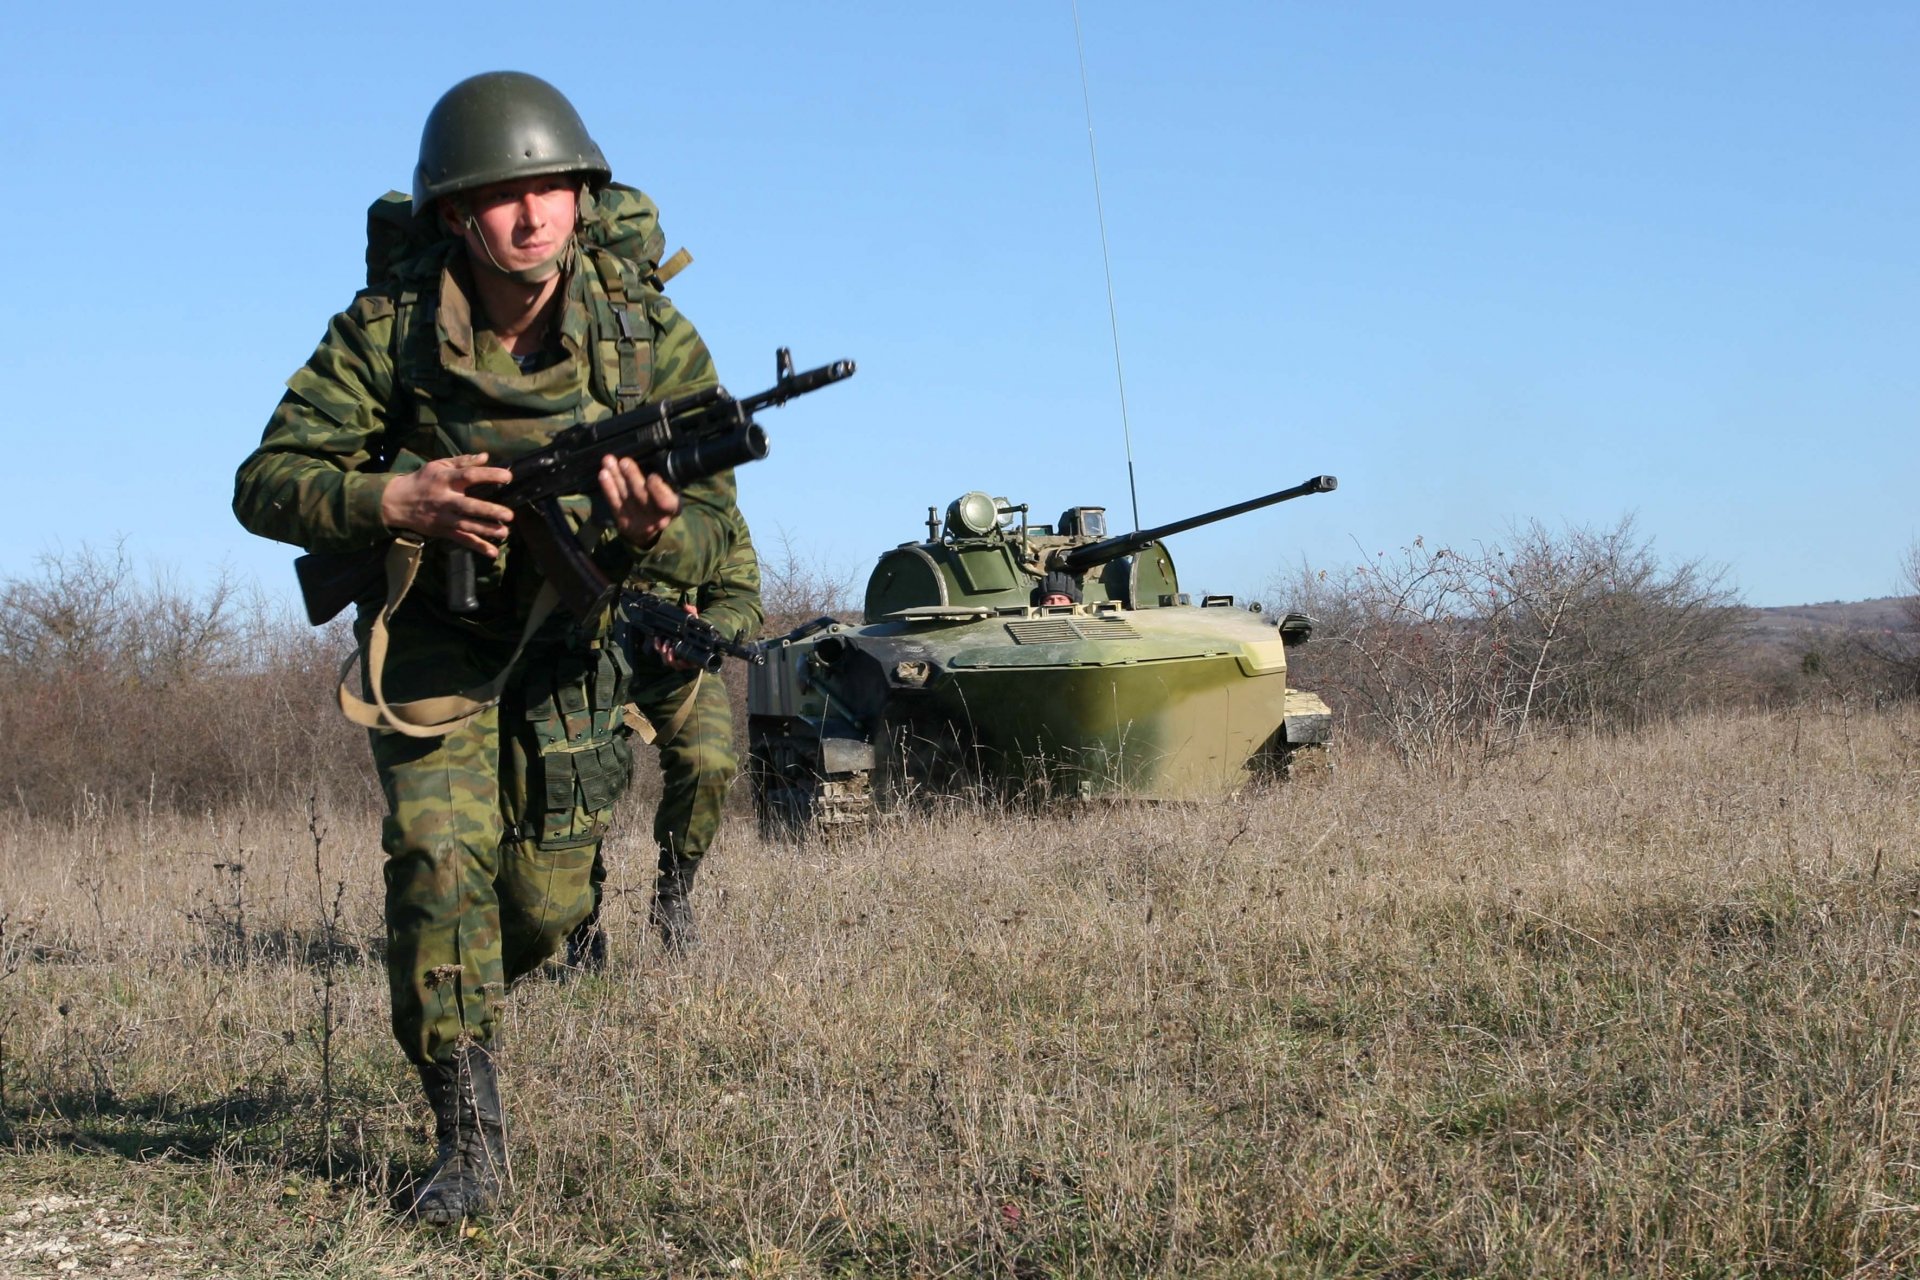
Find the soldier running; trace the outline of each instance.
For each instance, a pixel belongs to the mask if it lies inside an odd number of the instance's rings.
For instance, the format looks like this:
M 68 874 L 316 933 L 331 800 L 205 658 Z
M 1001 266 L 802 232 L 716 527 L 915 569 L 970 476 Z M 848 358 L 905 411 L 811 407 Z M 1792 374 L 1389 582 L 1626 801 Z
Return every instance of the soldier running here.
M 248 530 L 312 550 L 349 551 L 408 534 L 475 553 L 478 610 L 453 613 L 446 591 L 448 557 L 432 552 L 383 631 L 385 700 L 441 699 L 500 680 L 500 692 L 443 733 L 386 722 L 371 732 L 373 758 L 389 811 L 382 832 L 393 1033 L 418 1072 L 436 1121 L 439 1160 L 413 1201 L 421 1220 L 446 1225 L 495 1206 L 507 1152 L 493 1056 L 500 999 L 511 982 L 538 967 L 592 911 L 599 845 L 631 772 L 622 706 L 643 694 L 649 712 L 692 678 L 662 662 L 630 693 L 630 659 L 609 618 L 538 617 L 539 573 L 505 544 L 513 512 L 469 492 L 509 477 L 499 465 L 541 446 L 566 426 L 716 384 L 707 346 L 662 293 L 651 201 L 611 182 L 609 166 L 569 101 L 542 79 L 501 71 L 466 79 L 442 96 L 425 123 L 412 193 L 412 224 L 386 254 L 369 245 L 369 285 L 334 319 L 313 355 L 292 377 L 256 451 L 239 467 L 233 508 Z M 602 516 L 569 502 L 584 547 L 612 579 L 633 576 L 698 606 L 732 560 L 751 557 L 730 471 L 677 492 L 625 459 L 601 467 Z M 667 822 L 674 859 L 663 862 L 661 921 L 671 942 L 691 935 L 685 897 L 704 838 Z M 694 688 L 686 742 L 707 741 L 715 714 Z M 361 599 L 356 633 L 367 655 L 382 601 Z M 725 756 L 716 754 L 691 769 L 707 787 Z

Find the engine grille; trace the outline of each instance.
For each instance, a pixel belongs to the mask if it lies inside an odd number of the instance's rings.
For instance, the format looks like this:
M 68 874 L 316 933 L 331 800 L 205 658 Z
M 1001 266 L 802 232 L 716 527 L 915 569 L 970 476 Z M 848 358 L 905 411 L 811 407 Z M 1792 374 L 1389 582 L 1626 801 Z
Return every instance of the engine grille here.
M 1017 644 L 1060 644 L 1086 641 L 1138 639 L 1138 634 L 1129 622 L 1117 619 L 1073 618 L 1062 617 L 1029 619 L 1007 622 L 1006 629 Z

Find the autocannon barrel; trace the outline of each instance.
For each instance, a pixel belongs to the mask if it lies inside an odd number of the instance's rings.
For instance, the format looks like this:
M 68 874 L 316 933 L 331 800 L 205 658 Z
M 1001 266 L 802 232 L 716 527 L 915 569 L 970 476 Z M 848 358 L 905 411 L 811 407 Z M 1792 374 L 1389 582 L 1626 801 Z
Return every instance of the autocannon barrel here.
M 1061 557 L 1060 566 L 1068 571 L 1077 573 L 1137 552 L 1149 544 L 1177 533 L 1223 520 L 1284 501 L 1311 494 L 1330 492 L 1337 488 L 1337 478 L 1330 475 L 1320 475 L 1287 489 L 1165 525 L 1113 537 L 1071 549 Z

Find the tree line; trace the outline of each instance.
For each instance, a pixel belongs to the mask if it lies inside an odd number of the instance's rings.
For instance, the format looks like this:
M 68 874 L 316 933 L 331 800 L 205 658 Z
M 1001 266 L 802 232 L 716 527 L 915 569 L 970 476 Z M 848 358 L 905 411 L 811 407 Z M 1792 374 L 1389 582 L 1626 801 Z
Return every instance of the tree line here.
M 1497 542 L 1463 550 L 1422 541 L 1333 572 L 1302 565 L 1269 587 L 1276 607 L 1307 613 L 1316 623 L 1314 642 L 1297 654 L 1296 679 L 1333 703 L 1348 730 L 1386 742 L 1409 762 L 1433 762 L 1465 751 L 1489 754 L 1509 749 L 1527 734 L 1571 729 L 1627 732 L 1650 722 L 1710 708 L 1775 705 L 1822 697 L 1876 703 L 1920 694 L 1920 546 L 1903 561 L 1905 627 L 1884 633 L 1861 632 L 1783 656 L 1753 643 L 1747 624 L 1751 616 L 1721 568 L 1700 559 L 1664 560 L 1629 516 L 1606 529 L 1525 523 Z
M 1905 553 L 1905 626 L 1782 657 L 1760 654 L 1743 632 L 1747 612 L 1721 570 L 1700 560 L 1664 561 L 1629 519 L 1605 530 L 1522 525 L 1501 542 L 1465 551 L 1421 542 L 1338 571 L 1299 567 L 1271 584 L 1271 608 L 1305 612 L 1317 620 L 1314 642 L 1294 652 L 1294 679 L 1333 704 L 1343 737 L 1384 741 L 1410 763 L 1506 750 L 1527 734 L 1576 730 L 1621 731 L 1693 710 L 1835 698 L 1865 704 L 1920 695 L 1920 544 Z M 333 710 L 333 689 L 352 636 L 343 622 L 316 631 L 284 603 L 223 575 L 197 585 L 166 573 L 140 572 L 125 544 L 44 554 L 29 572 L 0 581 L 0 808 L 47 818 L 105 808 L 193 811 L 373 795 L 364 737 Z M 855 584 L 778 539 L 762 553 L 768 635 L 821 615 L 856 616 Z M 738 732 L 744 729 L 744 680 L 731 669 Z

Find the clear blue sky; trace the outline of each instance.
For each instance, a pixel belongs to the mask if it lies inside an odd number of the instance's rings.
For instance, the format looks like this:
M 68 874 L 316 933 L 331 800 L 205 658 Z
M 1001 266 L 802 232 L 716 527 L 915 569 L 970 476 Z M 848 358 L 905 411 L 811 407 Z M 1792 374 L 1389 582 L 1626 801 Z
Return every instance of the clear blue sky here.
M 1253 592 L 1300 557 L 1329 568 L 1412 540 L 1471 544 L 1526 518 L 1608 524 L 1631 510 L 1664 555 L 1722 561 L 1753 604 L 1886 595 L 1920 523 L 1920 3 L 1116 3 L 1081 5 L 1144 522 L 1159 523 L 1331 471 L 1342 489 L 1173 541 L 1188 588 Z M 244 535 L 228 513 L 231 476 L 297 365 L 361 280 L 365 204 L 408 181 L 424 113 L 455 79 L 503 66 L 542 74 L 571 95 L 620 176 L 657 196 L 669 238 L 698 260 L 671 288 L 739 392 L 760 387 L 782 343 L 804 364 L 856 357 L 855 381 L 766 417 L 774 456 L 742 473 L 742 503 L 759 536 L 860 576 L 878 550 L 920 533 L 926 508 L 974 487 L 1032 502 L 1042 520 L 1068 504 L 1104 502 L 1125 522 L 1126 477 L 1071 11 L 1067 0 L 973 5 L 732 3 L 586 8 L 460 5 L 89 5 L 21 7 L 0 50 L 11 240 L 0 334 L 9 500 L 0 504 L 0 576 L 27 572 L 40 551 L 125 535 L 134 554 L 196 578 L 222 563 L 283 590 L 292 552 Z

